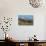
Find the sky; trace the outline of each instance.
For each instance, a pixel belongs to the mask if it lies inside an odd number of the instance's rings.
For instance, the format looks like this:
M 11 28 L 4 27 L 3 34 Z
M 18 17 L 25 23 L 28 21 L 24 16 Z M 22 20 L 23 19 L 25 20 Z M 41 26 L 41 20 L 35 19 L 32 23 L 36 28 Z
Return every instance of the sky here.
M 33 16 L 31 15 L 20 15 L 17 17 L 23 19 L 28 20 L 32 20 L 33 18 Z

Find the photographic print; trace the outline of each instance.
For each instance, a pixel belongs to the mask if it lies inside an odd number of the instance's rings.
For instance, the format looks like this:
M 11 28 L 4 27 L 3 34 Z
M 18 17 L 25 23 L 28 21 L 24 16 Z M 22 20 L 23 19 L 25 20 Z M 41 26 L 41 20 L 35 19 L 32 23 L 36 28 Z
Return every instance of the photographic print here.
M 21 25 L 33 25 L 33 16 L 31 15 L 19 15 L 18 18 L 18 24 Z

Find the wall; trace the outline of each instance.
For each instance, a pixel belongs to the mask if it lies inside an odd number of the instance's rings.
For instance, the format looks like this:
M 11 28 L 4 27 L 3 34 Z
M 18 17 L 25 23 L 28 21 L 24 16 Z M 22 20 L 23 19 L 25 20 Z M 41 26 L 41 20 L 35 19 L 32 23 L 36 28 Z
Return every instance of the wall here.
M 39 40 L 44 40 L 45 39 L 45 34 L 44 33 L 45 33 L 45 28 L 44 27 L 45 27 L 45 21 L 44 20 L 45 20 L 45 15 L 46 15 L 46 8 L 44 8 L 45 6 L 39 8 L 34 8 L 30 6 L 29 1 L 28 0 L 16 0 L 16 1 L 15 0 L 0 0 L 0 17 L 6 16 L 6 17 L 13 17 L 13 22 L 12 22 L 12 25 L 10 31 L 7 32 L 10 34 L 10 37 L 13 37 L 15 39 L 16 38 L 16 40 L 26 40 L 29 39 L 29 37 L 31 37 L 35 34 L 37 35 L 37 37 Z M 24 15 L 33 15 L 33 19 L 34 19 L 34 25 L 33 26 L 20 26 L 17 24 L 18 22 L 17 20 L 18 20 L 18 15 L 23 15 L 24 14 Z M 4 39 L 2 36 L 0 36 L 0 39 L 2 39 L 3 38 Z M 2 33 L 2 30 L 0 34 L 2 35 L 1 33 Z M 11 36 L 12 35 L 12 36 Z

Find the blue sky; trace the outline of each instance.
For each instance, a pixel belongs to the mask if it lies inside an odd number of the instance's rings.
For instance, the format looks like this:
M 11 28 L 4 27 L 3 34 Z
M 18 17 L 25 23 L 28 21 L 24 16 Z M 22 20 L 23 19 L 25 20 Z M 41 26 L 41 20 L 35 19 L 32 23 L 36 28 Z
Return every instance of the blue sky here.
M 31 15 L 19 15 L 18 18 L 29 20 L 32 20 L 33 18 L 33 16 Z

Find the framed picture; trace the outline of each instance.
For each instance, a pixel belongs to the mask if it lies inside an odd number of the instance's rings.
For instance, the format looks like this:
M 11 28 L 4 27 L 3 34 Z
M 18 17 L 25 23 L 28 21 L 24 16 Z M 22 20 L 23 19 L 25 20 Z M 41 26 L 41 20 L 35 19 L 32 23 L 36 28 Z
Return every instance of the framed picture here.
M 21 25 L 33 25 L 33 16 L 31 15 L 19 15 L 18 18 L 18 24 Z

